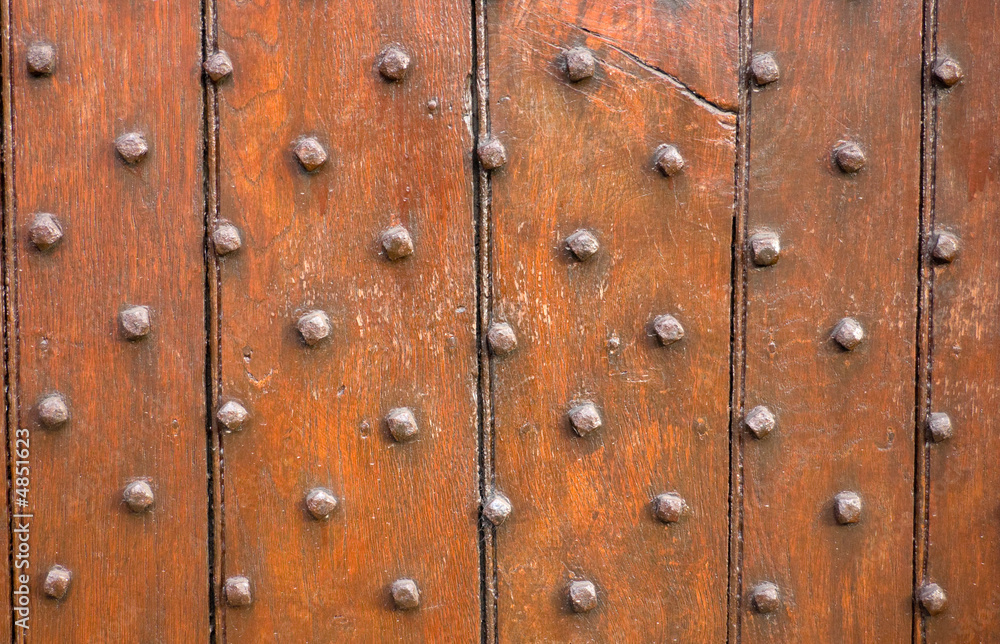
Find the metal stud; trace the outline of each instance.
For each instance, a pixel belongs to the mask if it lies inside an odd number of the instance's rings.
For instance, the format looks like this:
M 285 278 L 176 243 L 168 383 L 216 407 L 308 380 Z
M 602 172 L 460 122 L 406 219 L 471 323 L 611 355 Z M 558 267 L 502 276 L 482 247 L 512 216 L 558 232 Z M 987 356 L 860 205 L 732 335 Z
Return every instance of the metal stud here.
M 148 482 L 144 480 L 137 480 L 130 483 L 124 488 L 123 495 L 123 499 L 126 504 L 133 513 L 140 513 L 149 509 L 152 505 L 154 501 L 154 494 L 152 489 Z
M 939 262 L 944 263 L 951 263 L 957 258 L 960 250 L 960 244 L 958 238 L 954 234 L 947 232 L 940 232 L 934 235 L 932 253 L 932 257 Z
M 517 337 L 511 325 L 505 322 L 495 322 L 489 328 L 487 335 L 489 346 L 493 354 L 500 356 L 504 356 L 509 354 L 515 350 L 517 346 Z
M 865 154 L 857 144 L 853 142 L 846 141 L 838 144 L 834 149 L 834 158 L 837 165 L 843 172 L 851 174 L 858 172 L 865 166 L 866 162 Z
M 41 398 L 37 405 L 37 410 L 40 422 L 45 427 L 51 429 L 56 428 L 66 423 L 69 418 L 69 412 L 67 403 L 63 395 L 59 393 L 50 393 Z
M 675 523 L 680 520 L 687 509 L 687 505 L 684 499 L 677 492 L 668 492 L 656 496 L 653 500 L 653 512 L 657 519 L 664 523 Z
M 512 511 L 512 505 L 508 498 L 499 492 L 495 492 L 485 503 L 482 510 L 483 516 L 495 526 L 499 526 L 505 521 Z
M 834 496 L 834 515 L 837 522 L 842 525 L 852 524 L 856 523 L 860 520 L 862 511 L 862 501 L 860 496 L 856 493 L 852 491 L 843 491 Z
M 63 238 L 63 232 L 62 227 L 58 219 L 53 215 L 49 213 L 37 213 L 34 218 L 29 230 L 29 236 L 32 242 L 38 249 L 43 251 L 57 244 Z
M 780 71 L 775 57 L 770 53 L 762 53 L 754 56 L 751 61 L 750 68 L 751 75 L 755 83 L 759 86 L 763 86 L 779 80 L 780 76 Z
M 682 172 L 685 166 L 685 162 L 677 147 L 671 144 L 663 144 L 657 148 L 654 159 L 655 167 L 666 177 L 672 177 Z
M 207 58 L 203 66 L 205 71 L 213 82 L 219 82 L 232 74 L 234 68 L 231 60 L 228 54 L 223 50 L 219 50 Z
M 414 244 L 409 232 L 403 225 L 398 225 L 385 230 L 381 235 L 381 243 L 389 259 L 395 261 L 411 255 L 414 251 Z
M 596 66 L 596 61 L 592 52 L 588 49 L 584 47 L 576 47 L 566 52 L 564 61 L 566 74 L 570 81 L 575 82 L 579 82 L 594 75 Z
M 685 334 L 684 328 L 678 320 L 673 316 L 669 314 L 663 314 L 656 317 L 653 322 L 653 329 L 662 346 L 668 346 L 677 342 L 684 338 Z
M 399 610 L 412 610 L 418 608 L 420 604 L 420 591 L 415 581 L 407 578 L 403 578 L 395 581 L 391 584 L 390 591 L 395 607 Z
M 43 591 L 46 596 L 52 599 L 59 600 L 63 599 L 67 593 L 72 579 L 72 572 L 68 569 L 58 564 L 50 567 L 43 584 Z
M 327 489 L 318 487 L 309 491 L 305 499 L 306 508 L 312 517 L 318 520 L 325 520 L 329 518 L 338 505 L 338 499 Z
M 937 62 L 933 71 L 934 75 L 938 82 L 947 87 L 952 87 L 962 80 L 964 73 L 961 67 L 957 61 L 951 58 L 946 57 Z
M 239 229 L 231 223 L 226 221 L 220 221 L 212 233 L 212 239 L 215 250 L 218 255 L 224 256 L 234 252 L 240 249 L 242 245 L 242 238 Z
M 505 165 L 507 161 L 507 155 L 505 147 L 497 138 L 489 138 L 478 147 L 477 154 L 484 169 L 491 170 L 499 168 Z
M 144 159 L 148 151 L 148 145 L 143 135 L 136 132 L 132 132 L 121 135 L 116 139 L 115 146 L 118 153 L 124 161 L 130 164 L 136 164 Z
M 592 582 L 584 580 L 570 582 L 568 592 L 569 600 L 573 611 L 579 613 L 588 612 L 597 607 L 598 601 L 596 587 Z
M 314 346 L 331 335 L 332 331 L 332 326 L 328 316 L 323 310 L 310 310 L 300 316 L 296 323 L 296 327 L 302 340 L 309 346 Z
M 777 263 L 780 257 L 781 249 L 779 234 L 772 232 L 761 232 L 750 237 L 749 242 L 752 260 L 755 265 L 762 267 L 771 266 Z
M 299 140 L 296 144 L 293 150 L 296 157 L 304 169 L 308 172 L 312 172 L 316 170 L 326 162 L 328 158 L 328 154 L 320 142 L 314 137 L 306 137 Z
M 780 594 L 777 585 L 771 582 L 763 582 L 756 585 L 751 591 L 750 596 L 753 607 L 758 613 L 765 614 L 769 614 L 776 611 L 780 608 L 781 602 Z
M 54 46 L 48 43 L 42 42 L 37 42 L 30 45 L 28 49 L 26 58 L 28 71 L 33 75 L 38 76 L 47 76 L 52 74 L 54 70 L 56 61 L 56 52 Z
M 833 331 L 831 336 L 833 340 L 845 350 L 851 351 L 861 344 L 865 338 L 865 333 L 863 328 L 859 321 L 851 317 L 845 317 L 838 322 Z
M 397 442 L 405 442 L 413 439 L 419 434 L 419 428 L 414 414 L 411 409 L 404 407 L 391 409 L 387 414 L 385 419 L 390 433 Z
M 567 237 L 566 241 L 566 245 L 576 259 L 582 262 L 587 260 L 597 253 L 600 247 L 599 241 L 593 233 L 585 229 L 581 229 L 576 231 Z
M 132 306 L 120 312 L 119 317 L 120 326 L 124 337 L 128 340 L 133 341 L 141 339 L 148 335 L 151 329 L 150 312 L 149 308 L 145 306 Z
M 953 427 L 949 414 L 942 412 L 933 412 L 928 415 L 926 423 L 929 436 L 934 443 L 939 443 L 947 440 L 951 438 L 953 434 Z
M 922 607 L 929 615 L 934 616 L 946 611 L 948 601 L 947 595 L 941 586 L 935 583 L 926 583 L 919 589 L 918 598 Z
M 249 416 L 248 412 L 241 404 L 234 400 L 230 400 L 221 406 L 216 415 L 218 421 L 226 430 L 232 432 L 241 430 L 243 424 Z
M 568 416 L 572 427 L 576 434 L 582 437 L 587 435 L 596 430 L 602 426 L 602 419 L 600 413 L 595 404 L 591 402 L 584 402 L 570 409 Z
M 773 431 L 776 425 L 776 419 L 773 413 L 765 406 L 759 405 L 750 410 L 745 416 L 744 423 L 753 435 L 758 439 L 763 439 Z
M 384 48 L 380 54 L 378 60 L 378 70 L 382 77 L 389 81 L 402 81 L 406 76 L 410 67 L 411 59 L 407 52 L 400 45 L 392 44 Z
M 250 580 L 244 576 L 233 576 L 226 579 L 224 586 L 224 594 L 227 605 L 234 608 L 240 608 L 249 606 L 252 602 L 252 596 Z

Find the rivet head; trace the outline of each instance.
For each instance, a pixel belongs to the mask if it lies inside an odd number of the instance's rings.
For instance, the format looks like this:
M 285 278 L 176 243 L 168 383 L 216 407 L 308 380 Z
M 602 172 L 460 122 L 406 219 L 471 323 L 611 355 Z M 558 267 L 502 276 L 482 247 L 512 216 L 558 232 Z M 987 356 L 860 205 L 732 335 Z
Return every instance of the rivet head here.
M 945 611 L 947 607 L 947 596 L 942 587 L 935 583 L 925 583 L 920 589 L 918 595 L 919 600 L 922 607 L 929 615 L 934 616 L 939 614 Z
M 28 49 L 26 58 L 28 71 L 35 76 L 47 76 L 52 74 L 54 70 L 56 61 L 56 52 L 54 46 L 48 43 L 41 42 L 37 42 L 30 45 Z
M 744 423 L 756 439 L 763 439 L 773 431 L 776 425 L 776 419 L 773 413 L 765 406 L 759 405 L 750 410 L 745 416 Z
M 395 261 L 411 255 L 414 251 L 414 244 L 411 236 L 408 230 L 402 225 L 390 227 L 381 234 L 381 242 L 387 256 L 390 260 Z
M 834 504 L 833 508 L 836 521 L 842 525 L 855 524 L 860 520 L 862 511 L 862 501 L 860 496 L 856 492 L 850 491 L 843 491 L 834 496 Z
M 585 402 L 571 408 L 568 415 L 571 425 L 576 434 L 582 437 L 587 435 L 601 427 L 602 423 L 602 419 L 599 411 L 594 403 L 590 402 Z
M 321 143 L 314 137 L 305 137 L 298 141 L 293 150 L 296 157 L 299 162 L 304 169 L 309 172 L 315 171 L 327 161 L 328 155 Z
M 148 335 L 151 329 L 150 314 L 149 308 L 145 306 L 131 306 L 120 312 L 119 316 L 119 320 L 122 332 L 124 336 L 127 340 L 133 341 L 141 339 Z
M 55 216 L 49 213 L 37 213 L 35 216 L 29 229 L 29 236 L 32 242 L 38 249 L 43 251 L 57 244 L 63 238 L 63 232 L 61 224 Z
M 244 576 L 233 576 L 226 579 L 224 586 L 224 594 L 227 605 L 234 608 L 248 607 L 252 602 L 252 596 L 250 580 Z
M 947 440 L 951 438 L 953 434 L 953 426 L 949 414 L 942 412 L 933 412 L 928 415 L 926 423 L 929 436 L 934 443 L 939 443 Z
M 855 173 L 860 171 L 866 164 L 866 157 L 860 146 L 853 142 L 846 141 L 838 144 L 834 149 L 834 159 L 838 167 L 845 173 Z
M 66 568 L 60 565 L 54 565 L 49 570 L 43 584 L 43 590 L 46 596 L 56 600 L 60 600 L 64 598 L 69 588 L 72 577 L 72 572 Z
M 124 161 L 130 164 L 136 164 L 144 159 L 148 151 L 148 145 L 145 138 L 142 134 L 135 132 L 131 132 L 121 135 L 116 139 L 115 146 L 118 153 Z
M 228 222 L 223 221 L 218 224 L 212 233 L 212 239 L 215 250 L 218 255 L 224 256 L 234 252 L 240 249 L 242 245 L 242 238 L 239 229 L 234 225 Z
M 405 442 L 411 440 L 417 436 L 419 432 L 419 428 L 415 417 L 411 409 L 404 407 L 391 409 L 387 414 L 385 419 L 390 433 L 397 442 Z
M 390 591 L 396 609 L 401 610 L 412 610 L 418 608 L 420 604 L 420 591 L 415 581 L 407 578 L 395 580 L 391 585 Z
M 663 314 L 656 317 L 653 322 L 653 329 L 661 345 L 668 346 L 673 344 L 683 339 L 685 335 L 684 329 L 680 322 L 672 315 L 668 314 Z
M 332 326 L 328 316 L 323 310 L 312 310 L 301 315 L 297 321 L 296 326 L 301 338 L 306 345 L 310 346 L 314 346 L 330 336 L 332 332 Z
M 144 480 L 137 480 L 130 483 L 124 488 L 123 495 L 123 500 L 132 512 L 139 513 L 146 511 L 151 507 L 154 501 L 154 493 L 149 483 Z
M 677 492 L 668 492 L 656 496 L 653 500 L 653 512 L 657 519 L 664 523 L 676 523 L 681 519 L 687 508 L 685 500 Z
M 654 158 L 654 162 L 656 167 L 664 177 L 672 177 L 682 172 L 685 166 L 685 162 L 677 147 L 671 144 L 663 144 L 657 148 Z
M 954 234 L 947 232 L 941 232 L 934 235 L 932 251 L 932 257 L 939 262 L 944 263 L 951 263 L 958 257 L 960 246 L 959 240 Z
M 381 76 L 387 80 L 392 81 L 401 81 L 406 77 L 411 63 L 410 55 L 399 45 L 389 45 L 383 49 L 378 58 L 378 70 Z
M 751 61 L 750 68 L 751 75 L 755 83 L 760 86 L 767 85 L 780 79 L 780 71 L 775 57 L 770 53 L 762 53 L 754 56 Z
M 771 266 L 777 263 L 780 258 L 781 248 L 779 235 L 773 232 L 763 232 L 752 235 L 749 240 L 752 261 L 759 267 Z
M 50 393 L 41 398 L 37 405 L 37 409 L 40 422 L 45 427 L 50 429 L 58 427 L 66 423 L 69 418 L 69 412 L 67 403 L 63 395 L 59 393 Z
M 512 505 L 508 498 L 500 493 L 494 493 L 485 503 L 482 510 L 483 516 L 495 526 L 499 526 L 505 521 L 512 511 Z
M 230 400 L 222 405 L 219 409 L 216 416 L 218 421 L 226 430 L 231 432 L 241 430 L 243 424 L 249 416 L 248 411 L 239 403 L 233 400 Z
M 507 161 L 507 153 L 504 145 L 497 138 L 489 138 L 480 145 L 477 151 L 479 159 L 484 169 L 491 170 L 499 168 L 505 165 Z
M 865 338 L 865 333 L 863 328 L 859 321 L 851 317 L 845 317 L 838 322 L 832 333 L 833 340 L 845 350 L 852 351 L 862 343 Z
M 566 245 L 576 259 L 582 262 L 587 260 L 597 253 L 600 248 L 599 242 L 594 234 L 588 230 L 582 229 L 576 231 L 567 237 L 566 241 Z
M 324 488 L 314 488 L 307 493 L 305 500 L 306 508 L 311 516 L 318 520 L 325 520 L 329 518 L 338 505 L 338 500 L 330 491 Z
M 933 72 L 935 77 L 940 83 L 946 87 L 952 87 L 961 81 L 964 76 L 964 72 L 958 62 L 951 58 L 944 58 L 935 65 Z
M 590 50 L 584 47 L 577 47 L 571 49 L 566 52 L 564 61 L 566 74 L 570 81 L 574 82 L 578 82 L 593 76 L 595 72 L 596 62 L 594 55 Z
M 751 591 L 750 596 L 753 607 L 758 613 L 765 614 L 773 613 L 780 608 L 781 600 L 779 590 L 776 584 L 769 582 L 763 582 L 756 585 Z
M 588 612 L 597 607 L 598 601 L 596 587 L 592 582 L 584 580 L 570 582 L 568 593 L 570 604 L 573 611 L 579 613 Z
M 493 354 L 501 356 L 508 355 L 516 349 L 517 345 L 517 337 L 511 325 L 505 322 L 495 322 L 489 328 L 487 335 L 489 346 Z
M 233 64 L 228 54 L 223 50 L 219 50 L 208 57 L 203 66 L 205 71 L 213 82 L 218 82 L 226 78 L 232 74 L 233 70 Z

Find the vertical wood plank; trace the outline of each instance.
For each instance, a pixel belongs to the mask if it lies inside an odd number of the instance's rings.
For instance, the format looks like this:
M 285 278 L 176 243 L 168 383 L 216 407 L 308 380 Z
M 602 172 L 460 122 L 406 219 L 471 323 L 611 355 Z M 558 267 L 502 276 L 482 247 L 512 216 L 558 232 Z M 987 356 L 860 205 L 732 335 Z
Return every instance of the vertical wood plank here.
M 781 235 L 781 256 L 776 265 L 749 268 L 746 346 L 746 409 L 765 404 L 777 418 L 776 428 L 764 440 L 745 439 L 745 527 L 743 641 L 902 641 L 910 637 L 912 608 L 913 425 L 919 222 L 921 82 L 921 4 L 910 0 L 880 0 L 872 2 L 754 3 L 754 52 L 772 52 L 780 67 L 780 80 L 753 91 L 748 232 L 772 231 Z M 834 496 L 845 490 L 859 493 L 864 507 L 858 524 L 840 525 L 834 516 Z M 842 349 L 830 338 L 835 325 L 847 315 L 859 320 L 865 339 L 853 352 Z M 843 141 L 857 142 L 868 160 L 854 175 L 839 169 L 832 150 Z M 770 615 L 757 613 L 749 596 L 755 584 L 766 581 L 777 584 L 781 604 Z
M 208 641 L 204 280 L 204 215 L 202 166 L 201 5 L 191 0 L 150 3 L 58 3 L 18 0 L 12 3 L 13 165 L 13 235 L 8 241 L 18 266 L 13 287 L 18 314 L 17 353 L 21 362 L 13 381 L 20 404 L 17 427 L 31 431 L 31 622 L 24 641 Z M 30 239 L 36 213 L 53 213 L 62 224 L 63 240 L 43 253 Z M 126 340 L 118 316 L 125 306 L 147 306 L 152 326 L 146 338 Z M 39 401 L 54 391 L 66 398 L 70 420 L 57 428 L 42 428 Z M 140 478 L 150 483 L 156 501 L 148 512 L 132 513 L 123 501 L 123 487 Z M 148 143 L 146 158 L 129 165 L 116 152 L 116 136 L 139 131 Z M 42 593 L 47 571 L 57 564 L 73 573 L 67 595 L 57 602 Z M 29 52 L 40 42 L 53 46 L 55 66 L 49 75 L 29 73 Z
M 512 500 L 513 512 L 496 534 L 499 641 L 615 641 L 628 632 L 657 641 L 722 641 L 726 630 L 727 543 L 730 262 L 735 115 L 692 94 L 680 81 L 644 62 L 647 50 L 630 51 L 633 39 L 600 36 L 616 22 L 581 3 L 504 2 L 489 6 L 490 100 L 492 133 L 506 144 L 510 163 L 493 173 L 493 321 L 510 323 L 519 338 L 515 352 L 493 359 L 496 486 Z M 713 3 L 723 20 L 702 23 L 679 6 L 657 13 L 651 3 L 638 3 L 635 14 L 650 19 L 618 24 L 617 31 L 666 29 L 675 20 L 698 34 L 710 30 L 722 53 L 705 71 L 734 79 L 737 4 Z M 679 522 L 667 526 L 652 515 L 651 499 L 664 492 L 679 492 L 690 510 Z M 597 59 L 593 77 L 574 83 L 567 79 L 563 56 L 573 47 L 588 47 Z M 584 437 L 575 434 L 566 415 L 571 406 L 593 401 L 602 416 L 602 426 Z M 654 152 L 663 143 L 675 144 L 687 162 L 683 172 L 667 179 L 654 168 Z M 565 239 L 579 229 L 591 230 L 601 248 L 586 262 L 572 258 Z M 682 341 L 662 347 L 652 331 L 654 317 L 670 313 L 686 330 Z M 570 584 L 585 580 L 595 585 L 598 605 L 587 613 L 575 613 L 568 598 Z
M 477 639 L 480 633 L 477 453 L 477 306 L 471 122 L 472 5 L 436 1 L 352 3 L 223 2 L 218 2 L 218 43 L 234 61 L 235 73 L 219 88 L 220 216 L 242 229 L 243 248 L 221 259 L 221 403 L 238 399 L 251 413 L 240 432 L 223 436 L 223 577 L 249 577 L 255 602 L 248 608 L 225 607 L 225 640 L 294 642 Z M 376 69 L 380 51 L 392 42 L 407 50 L 412 64 L 404 80 L 387 82 Z M 296 329 L 296 320 L 308 310 L 324 310 L 332 324 L 331 337 L 307 347 Z M 391 409 L 410 407 L 420 428 L 416 440 L 399 444 L 390 434 L 384 419 Z M 328 521 L 316 521 L 306 513 L 304 498 L 311 487 L 327 487 L 341 502 Z M 405 225 L 415 245 L 411 256 L 392 262 L 379 242 L 383 230 Z M 305 172 L 292 151 L 298 139 L 315 136 L 329 156 L 314 172 Z M 419 609 L 395 610 L 388 587 L 399 578 L 414 579 L 422 595 Z

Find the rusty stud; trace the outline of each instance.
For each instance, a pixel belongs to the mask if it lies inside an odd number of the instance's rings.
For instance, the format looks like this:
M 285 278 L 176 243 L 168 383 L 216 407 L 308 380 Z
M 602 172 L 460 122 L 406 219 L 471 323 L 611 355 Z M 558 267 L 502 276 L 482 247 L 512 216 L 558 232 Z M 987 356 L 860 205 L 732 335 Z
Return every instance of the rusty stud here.
M 402 578 L 393 582 L 390 589 L 392 598 L 396 609 L 401 610 L 412 610 L 417 608 L 420 603 L 420 591 L 415 581 L 407 578 Z
M 332 331 L 332 326 L 328 316 L 323 310 L 312 310 L 301 315 L 297 321 L 296 326 L 302 340 L 309 346 L 314 346 L 331 335 Z
M 419 432 L 419 428 L 417 424 L 416 419 L 411 409 L 404 407 L 391 409 L 386 416 L 386 422 L 390 433 L 397 442 L 405 442 L 411 440 L 416 437 Z
M 939 443 L 947 440 L 951 438 L 953 434 L 953 427 L 949 414 L 942 412 L 933 412 L 928 415 L 926 423 L 929 436 L 934 443 Z
M 595 608 L 598 603 L 596 587 L 592 582 L 584 580 L 571 582 L 568 592 L 570 604 L 573 611 L 579 613 L 588 612 Z
M 409 232 L 403 225 L 398 225 L 385 230 L 381 235 L 381 243 L 389 259 L 395 261 L 411 255 L 414 251 L 414 244 Z
M 834 149 L 834 158 L 837 165 L 843 172 L 851 174 L 858 172 L 865 166 L 866 162 L 865 154 L 857 144 L 853 142 L 845 141 L 837 145 Z
M 58 427 L 66 423 L 69 418 L 69 412 L 67 403 L 63 395 L 59 393 L 50 393 L 41 398 L 37 405 L 37 410 L 40 422 L 45 427 L 50 429 Z
M 146 480 L 137 480 L 130 483 L 124 488 L 123 495 L 123 499 L 126 504 L 133 513 L 140 513 L 149 509 L 152 505 L 154 501 L 154 496 L 152 488 Z
M 683 327 L 679 321 L 673 316 L 669 314 L 663 314 L 656 317 L 653 321 L 653 329 L 662 346 L 668 346 L 677 342 L 684 338 L 685 332 Z
M 591 402 L 584 402 L 570 409 L 568 416 L 572 427 L 577 435 L 583 437 L 601 427 L 602 423 L 602 418 L 596 406 Z
M 48 572 L 44 581 L 43 590 L 46 596 L 56 600 L 60 600 L 64 598 L 69 588 L 72 577 L 72 572 L 68 569 L 58 564 L 51 567 Z
M 120 312 L 119 316 L 119 320 L 122 332 L 126 339 L 132 341 L 142 339 L 149 333 L 151 328 L 149 307 L 143 306 L 132 306 Z
M 773 613 L 779 609 L 781 601 L 779 590 L 776 584 L 769 582 L 763 582 L 756 585 L 751 591 L 750 597 L 753 607 L 758 613 L 765 614 Z
M 505 521 L 512 511 L 512 505 L 508 498 L 499 492 L 495 492 L 485 503 L 482 510 L 483 516 L 495 526 L 499 526 Z
M 937 62 L 933 71 L 935 77 L 939 83 L 946 87 L 952 87 L 962 80 L 964 76 L 963 70 L 957 61 L 947 57 Z
M 779 235 L 773 232 L 762 232 L 751 236 L 749 242 L 752 260 L 755 265 L 762 267 L 771 266 L 777 263 L 780 257 L 781 248 Z
M 299 140 L 296 144 L 293 150 L 296 157 L 304 169 L 308 172 L 313 172 L 325 163 L 328 157 L 326 150 L 315 137 L 306 137 Z
M 493 354 L 500 356 L 508 355 L 516 349 L 517 345 L 517 338 L 513 329 L 510 324 L 503 322 L 497 322 L 490 325 L 487 335 L 489 346 Z
M 865 337 L 864 329 L 860 323 L 856 319 L 849 317 L 845 317 L 838 322 L 832 333 L 832 339 L 845 350 L 851 351 L 861 344 Z
M 37 42 L 30 45 L 28 49 L 26 58 L 28 71 L 33 75 L 38 76 L 47 76 L 52 74 L 54 70 L 56 61 L 56 53 L 55 48 L 51 44 L 43 42 Z
M 685 500 L 677 492 L 669 492 L 658 495 L 652 501 L 654 514 L 661 522 L 669 524 L 678 522 L 686 511 L 687 507 Z
M 932 257 L 939 262 L 944 263 L 951 263 L 956 259 L 959 253 L 960 247 L 958 238 L 954 234 L 947 232 L 941 232 L 934 235 L 932 253 Z
M 860 496 L 856 493 L 852 491 L 843 491 L 834 496 L 834 515 L 837 522 L 842 525 L 852 524 L 856 523 L 860 520 L 862 509 L 862 501 Z
M 757 439 L 763 439 L 773 431 L 776 425 L 776 419 L 773 413 L 765 406 L 759 405 L 750 410 L 746 415 L 743 422 L 746 426 Z
M 780 76 L 780 71 L 775 58 L 771 53 L 764 53 L 753 56 L 750 67 L 751 75 L 755 83 L 759 86 L 763 86 L 779 80 Z
M 37 213 L 34 218 L 29 230 L 29 236 L 32 242 L 38 249 L 43 251 L 57 244 L 63 238 L 63 232 L 61 224 L 55 216 L 49 213 Z
M 657 148 L 655 155 L 655 167 L 666 177 L 672 177 L 682 172 L 685 166 L 685 162 L 678 149 L 674 145 L 668 144 L 663 144 Z
M 380 54 L 378 60 L 378 70 L 382 77 L 389 81 L 402 81 L 406 76 L 410 67 L 411 59 L 407 52 L 400 45 L 392 44 L 384 48 Z
M 598 252 L 600 245 L 594 234 L 584 228 L 576 231 L 568 236 L 565 243 L 576 259 L 582 262 L 587 260 Z
M 239 229 L 234 225 L 229 222 L 221 221 L 212 233 L 212 240 L 216 253 L 220 256 L 224 256 L 234 252 L 240 249 L 242 245 L 242 238 Z
M 221 406 L 217 413 L 217 419 L 222 426 L 228 431 L 232 432 L 241 430 L 243 424 L 249 415 L 248 411 L 239 403 L 232 399 Z
M 338 505 L 338 500 L 330 491 L 324 488 L 317 487 L 309 491 L 305 499 L 306 508 L 311 516 L 318 520 L 325 520 L 329 518 Z
M 224 586 L 224 593 L 226 602 L 228 606 L 235 608 L 248 607 L 252 602 L 252 597 L 250 580 L 244 576 L 234 576 L 226 579 Z
M 947 596 L 942 587 L 935 583 L 930 582 L 925 584 L 919 589 L 918 598 L 922 607 L 929 615 L 934 616 L 939 614 L 945 611 L 947 607 Z
M 233 64 L 228 54 L 223 50 L 219 50 L 207 58 L 203 66 L 205 71 L 213 82 L 219 82 L 232 74 L 233 70 Z
M 121 135 L 115 140 L 115 146 L 118 153 L 124 161 L 130 164 L 136 164 L 144 159 L 148 151 L 148 146 L 145 137 L 141 134 L 136 132 L 132 132 Z
M 484 169 L 489 170 L 493 170 L 501 167 L 505 165 L 507 161 L 507 155 L 505 147 L 497 138 L 489 138 L 480 145 L 477 151 L 479 159 Z
M 574 82 L 578 82 L 593 76 L 595 72 L 596 62 L 594 55 L 590 50 L 584 47 L 577 47 L 571 49 L 566 52 L 564 61 L 566 74 L 570 81 Z

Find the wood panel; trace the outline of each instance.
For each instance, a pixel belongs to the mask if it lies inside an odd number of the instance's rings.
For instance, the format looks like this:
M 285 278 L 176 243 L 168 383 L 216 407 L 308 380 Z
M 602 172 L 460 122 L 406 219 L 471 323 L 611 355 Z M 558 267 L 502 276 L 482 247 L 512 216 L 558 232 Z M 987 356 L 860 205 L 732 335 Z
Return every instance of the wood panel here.
M 479 637 L 476 296 L 470 78 L 473 67 L 470 5 L 450 2 L 290 3 L 275 0 L 247 3 L 226 0 L 218 4 L 218 43 L 231 56 L 235 72 L 219 86 L 220 216 L 242 230 L 243 247 L 220 261 L 221 404 L 237 399 L 250 413 L 241 431 L 223 437 L 223 577 L 248 577 L 253 601 L 249 608 L 224 608 L 225 640 L 295 642 L 472 639 Z M 308 347 L 295 327 L 300 316 L 310 310 L 324 310 L 332 326 L 331 336 Z M 394 43 L 408 53 L 410 64 L 404 79 L 392 82 L 379 74 L 380 51 Z M 315 521 L 305 512 L 304 497 L 312 487 L 328 488 L 340 503 L 327 521 Z M 401 224 L 412 235 L 413 255 L 393 261 L 380 243 L 382 232 Z M 385 419 L 396 408 L 411 409 L 420 432 L 413 441 L 396 442 Z M 395 609 L 390 584 L 403 577 L 417 582 L 421 604 L 414 610 Z M 303 137 L 315 137 L 329 158 L 309 173 L 292 152 Z
M 489 5 L 491 133 L 506 144 L 509 164 L 493 173 L 493 321 L 511 324 L 519 340 L 513 353 L 493 359 L 496 487 L 510 498 L 514 512 L 497 531 L 498 641 L 616 641 L 626 634 L 652 641 L 720 641 L 726 637 L 729 292 L 735 115 L 708 104 L 665 75 L 638 62 L 625 41 L 600 38 L 561 20 L 565 11 L 584 13 L 583 4 L 571 4 L 561 13 L 529 1 Z M 665 524 L 653 515 L 651 499 L 670 491 L 681 495 L 687 508 L 677 523 Z M 567 76 L 566 53 L 582 46 L 595 56 L 594 75 L 574 83 Z M 595 404 L 602 426 L 582 437 L 570 427 L 569 410 L 587 402 Z M 655 166 L 656 151 L 663 144 L 673 145 L 684 160 L 683 172 L 667 178 Z M 592 582 L 596 591 L 596 609 L 575 613 L 569 597 L 574 582 Z M 582 229 L 591 232 L 600 249 L 583 262 L 567 248 L 567 238 Z M 683 325 L 683 339 L 666 345 L 657 339 L 654 320 L 667 313 Z M 735 29 L 726 32 L 722 48 L 735 47 Z M 573 70 L 587 69 L 577 57 Z M 711 73 L 726 74 L 722 64 Z
M 13 110 L 13 202 L 8 204 L 14 223 L 8 243 L 17 266 L 12 287 L 17 311 L 19 367 L 12 380 L 20 405 L 17 426 L 30 431 L 31 629 L 20 633 L 26 641 L 208 641 L 204 269 L 203 116 L 199 1 L 149 3 L 59 3 L 18 0 L 11 5 Z M 52 213 L 61 224 L 62 240 L 43 252 L 33 242 L 37 213 Z M 148 307 L 150 326 L 147 336 L 129 341 L 118 315 L 131 305 Z M 123 500 L 123 489 L 134 480 L 148 481 L 155 499 L 152 508 L 133 514 Z M 115 150 L 118 137 L 131 132 L 144 136 L 148 149 L 144 158 L 131 165 Z M 44 397 L 56 391 L 64 397 L 70 419 L 57 427 L 43 427 Z M 66 594 L 60 601 L 44 596 L 46 573 L 59 564 L 73 575 Z M 49 44 L 55 62 L 49 66 L 39 44 Z
M 958 62 L 965 77 L 951 88 L 934 79 L 938 115 L 933 220 L 929 249 L 934 249 L 935 233 L 951 233 L 959 239 L 959 254 L 950 264 L 929 257 L 933 267 L 930 413 L 947 413 L 954 432 L 949 440 L 929 446 L 929 538 L 926 581 L 941 585 L 948 597 L 945 613 L 926 617 L 926 642 L 990 641 L 1000 632 L 1000 616 L 995 609 L 1000 601 L 1000 553 L 995 546 L 1000 526 L 1000 504 L 996 492 L 1000 479 L 993 456 L 1000 448 L 1000 399 L 996 356 L 1000 346 L 1000 272 L 996 259 L 1000 251 L 1000 227 L 996 214 L 1000 185 L 996 173 L 1000 143 L 1000 128 L 994 116 L 1000 93 L 994 80 L 1000 71 L 995 27 L 1000 21 L 1000 9 L 993 3 L 953 0 L 938 2 L 937 55 L 927 61 L 934 67 L 948 59 Z
M 777 264 L 748 269 L 745 410 L 764 405 L 776 416 L 776 428 L 763 440 L 744 438 L 745 507 L 744 600 L 741 613 L 743 641 L 902 641 L 910 638 L 912 601 L 914 386 L 918 261 L 921 112 L 921 5 L 910 0 L 879 0 L 871 2 L 754 3 L 753 53 L 773 53 L 781 79 L 754 89 L 751 101 L 748 233 L 772 232 L 780 235 L 781 251 Z M 841 524 L 835 516 L 835 496 L 846 491 L 860 495 L 862 509 L 858 522 Z M 843 349 L 831 336 L 845 316 L 859 321 L 865 339 L 851 351 Z M 764 581 L 777 585 L 778 602 L 762 597 L 758 607 L 774 611 L 764 614 L 754 608 L 753 588 Z M 848 148 L 837 158 L 834 152 L 846 142 L 857 145 L 866 162 Z

